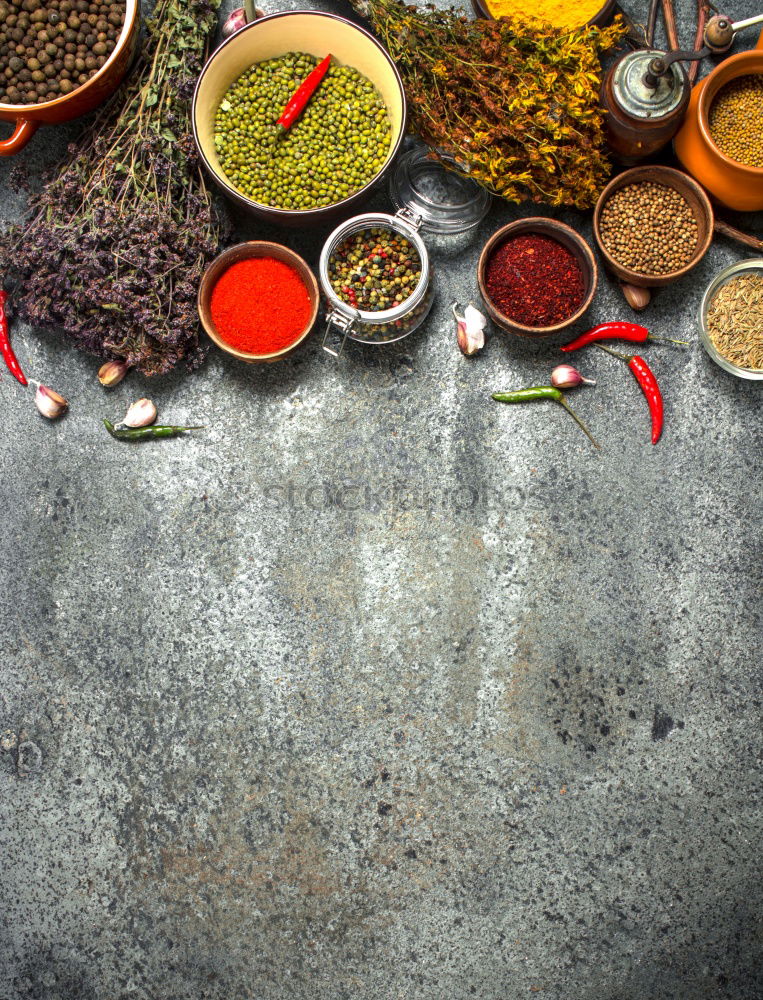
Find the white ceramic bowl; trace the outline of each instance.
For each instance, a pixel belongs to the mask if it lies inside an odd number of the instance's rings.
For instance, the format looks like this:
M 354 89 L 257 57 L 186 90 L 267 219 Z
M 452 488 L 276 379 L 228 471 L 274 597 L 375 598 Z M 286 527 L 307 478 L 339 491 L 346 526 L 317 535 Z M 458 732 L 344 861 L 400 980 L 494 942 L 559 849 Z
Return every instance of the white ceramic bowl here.
M 205 166 L 224 193 L 251 214 L 276 224 L 295 226 L 336 221 L 347 216 L 368 195 L 389 169 L 403 141 L 406 113 L 406 102 L 401 79 L 388 53 L 373 36 L 348 20 L 327 13 L 312 11 L 298 11 L 274 14 L 254 21 L 237 31 L 214 52 L 202 71 L 194 94 L 192 120 L 195 139 Z M 214 123 L 217 110 L 230 85 L 256 63 L 283 55 L 293 51 L 305 52 L 321 60 L 329 52 L 341 64 L 355 68 L 374 84 L 384 100 L 391 123 L 391 141 L 387 156 L 378 174 L 365 186 L 339 202 L 318 208 L 305 210 L 288 210 L 275 208 L 257 203 L 233 186 L 222 170 L 214 143 Z

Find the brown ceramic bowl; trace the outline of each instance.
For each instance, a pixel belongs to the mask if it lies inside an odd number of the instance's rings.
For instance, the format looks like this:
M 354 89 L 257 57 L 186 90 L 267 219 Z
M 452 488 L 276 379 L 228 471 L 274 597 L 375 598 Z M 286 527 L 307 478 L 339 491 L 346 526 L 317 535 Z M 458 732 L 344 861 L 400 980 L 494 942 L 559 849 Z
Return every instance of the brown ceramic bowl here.
M 14 155 L 23 149 L 41 124 L 61 124 L 93 111 L 107 100 L 118 88 L 126 75 L 136 50 L 139 36 L 139 0 L 126 0 L 125 19 L 121 34 L 114 49 L 105 63 L 88 81 L 69 94 L 50 101 L 32 105 L 16 105 L 0 103 L 0 120 L 14 123 L 15 127 L 11 136 L 0 143 L 0 156 Z
M 319 291 L 317 281 L 307 264 L 299 255 L 281 244 L 265 241 L 252 241 L 239 244 L 225 250 L 212 261 L 203 275 L 198 292 L 198 312 L 204 330 L 221 350 L 247 363 L 266 363 L 278 361 L 288 356 L 308 338 L 315 324 L 319 306 Z M 263 257 L 273 258 L 287 264 L 297 272 L 306 285 L 311 305 L 311 314 L 307 325 L 294 341 L 281 350 L 267 354 L 254 354 L 241 351 L 229 345 L 219 334 L 211 318 L 211 294 L 218 280 L 229 267 L 240 260 Z
M 193 97 L 192 120 L 194 136 L 205 168 L 221 190 L 239 208 L 272 224 L 299 227 L 309 224 L 325 224 L 346 218 L 376 189 L 391 166 L 404 139 L 407 104 L 401 79 L 394 62 L 378 40 L 366 31 L 348 20 L 325 12 L 300 10 L 276 13 L 256 20 L 240 29 L 215 50 L 202 71 Z M 335 203 L 313 209 L 295 210 L 280 209 L 256 202 L 233 185 L 222 169 L 214 143 L 214 121 L 219 106 L 230 85 L 255 64 L 294 51 L 304 52 L 321 59 L 330 52 L 338 63 L 354 67 L 375 85 L 385 103 L 391 126 L 391 143 L 379 172 L 364 187 Z
M 620 281 L 640 287 L 659 287 L 668 285 L 691 271 L 705 255 L 712 241 L 714 220 L 712 206 L 703 188 L 689 176 L 681 171 L 664 166 L 644 165 L 624 171 L 610 182 L 599 197 L 594 212 L 593 225 L 596 242 L 607 267 Z M 618 190 L 627 185 L 646 181 L 660 183 L 677 191 L 684 197 L 690 206 L 698 226 L 698 239 L 695 253 L 691 261 L 681 269 L 662 275 L 648 275 L 633 270 L 618 263 L 604 247 L 600 229 L 601 212 L 608 199 Z
M 606 0 L 596 14 L 585 24 L 601 27 L 606 27 L 612 22 L 616 11 L 617 4 L 617 0 Z M 494 19 L 487 6 L 486 0 L 472 0 L 472 7 L 479 18 L 488 19 Z
M 506 331 L 522 336 L 533 338 L 549 337 L 562 331 L 577 322 L 589 308 L 597 289 L 598 275 L 595 259 L 592 251 L 585 240 L 569 226 L 553 219 L 542 217 L 530 217 L 518 220 L 499 229 L 485 244 L 478 263 L 477 275 L 479 288 L 487 311 L 494 323 Z M 488 261 L 497 248 L 509 239 L 526 234 L 546 236 L 558 241 L 574 255 L 582 271 L 584 280 L 584 298 L 579 308 L 566 319 L 555 325 L 546 327 L 532 327 L 521 324 L 500 313 L 488 295 L 485 283 L 485 272 Z

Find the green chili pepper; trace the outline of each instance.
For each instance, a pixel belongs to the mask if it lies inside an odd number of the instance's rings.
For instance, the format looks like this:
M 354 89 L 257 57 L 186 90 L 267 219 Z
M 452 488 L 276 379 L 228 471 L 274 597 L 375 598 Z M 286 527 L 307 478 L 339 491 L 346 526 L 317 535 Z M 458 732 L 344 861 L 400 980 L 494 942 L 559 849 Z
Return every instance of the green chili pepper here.
M 104 418 L 104 425 L 111 436 L 119 440 L 136 441 L 157 438 L 169 438 L 178 436 L 188 431 L 203 429 L 203 427 L 193 426 L 156 425 L 139 428 L 130 428 L 116 427 L 108 420 Z
M 568 404 L 562 392 L 553 386 L 544 386 L 532 387 L 506 392 L 492 394 L 492 398 L 498 402 L 513 404 L 541 400 L 550 400 L 559 403 L 573 418 L 581 428 L 596 448 L 600 447 L 583 421 Z

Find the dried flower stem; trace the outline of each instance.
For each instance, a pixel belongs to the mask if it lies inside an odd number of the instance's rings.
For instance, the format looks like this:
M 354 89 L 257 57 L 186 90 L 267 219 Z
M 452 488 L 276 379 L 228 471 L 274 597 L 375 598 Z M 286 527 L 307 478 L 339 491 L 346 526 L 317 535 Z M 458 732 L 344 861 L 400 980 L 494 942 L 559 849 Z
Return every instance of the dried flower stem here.
M 203 360 L 196 309 L 196 289 L 203 269 L 217 251 L 225 226 L 204 183 L 190 127 L 190 101 L 208 41 L 216 25 L 219 0 L 157 0 L 140 68 L 97 118 L 80 143 L 71 145 L 66 160 L 54 171 L 43 190 L 31 199 L 29 220 L 0 237 L 0 271 L 16 279 L 19 310 L 33 324 L 64 329 L 82 349 L 104 358 L 122 361 L 146 374 L 164 374 L 182 359 L 193 369 Z

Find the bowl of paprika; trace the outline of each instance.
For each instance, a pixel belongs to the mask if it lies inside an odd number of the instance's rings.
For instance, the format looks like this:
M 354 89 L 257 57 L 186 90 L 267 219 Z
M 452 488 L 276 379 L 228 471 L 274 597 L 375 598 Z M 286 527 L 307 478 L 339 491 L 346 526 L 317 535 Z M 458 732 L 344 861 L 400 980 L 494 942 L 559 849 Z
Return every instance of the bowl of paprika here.
M 596 292 L 598 277 L 594 254 L 584 239 L 570 227 L 553 219 L 542 217 L 530 217 L 515 221 L 497 230 L 484 246 L 479 260 L 477 272 L 478 284 L 487 312 L 495 324 L 508 332 L 531 338 L 547 337 L 559 333 L 579 320 L 588 309 Z
M 211 339 L 221 350 L 247 363 L 271 363 L 287 357 L 307 339 L 314 327 L 319 307 L 319 291 L 316 279 L 306 262 L 297 254 L 283 245 L 267 241 L 251 241 L 228 248 L 212 261 L 203 275 L 198 292 L 198 310 L 202 326 Z

